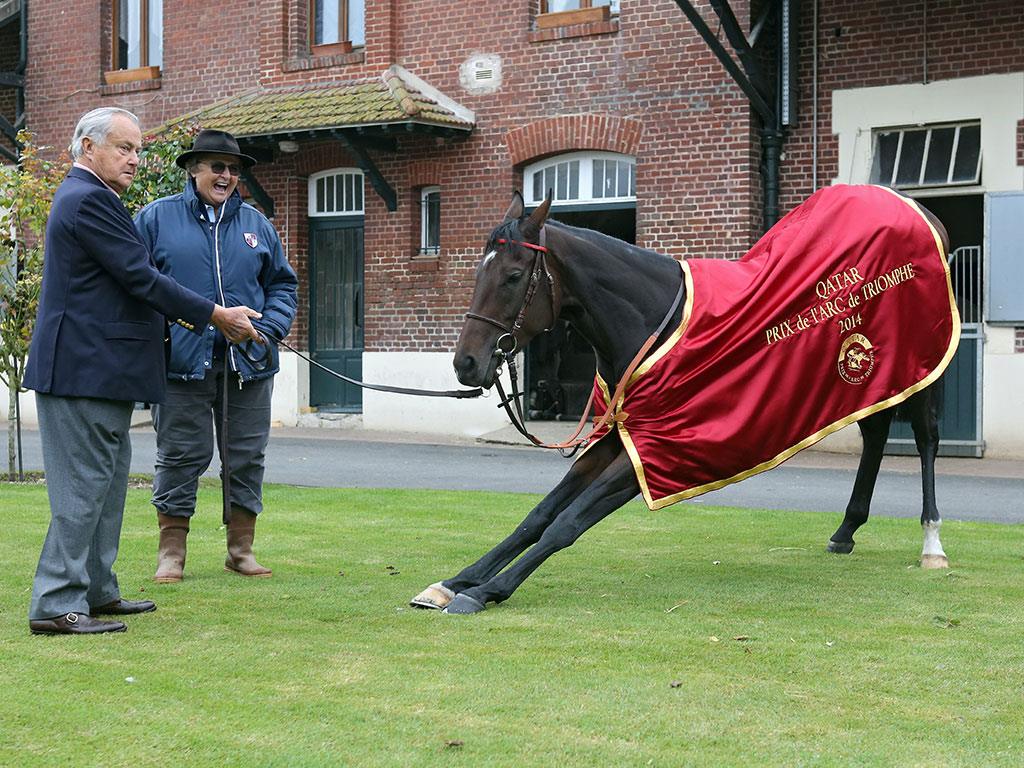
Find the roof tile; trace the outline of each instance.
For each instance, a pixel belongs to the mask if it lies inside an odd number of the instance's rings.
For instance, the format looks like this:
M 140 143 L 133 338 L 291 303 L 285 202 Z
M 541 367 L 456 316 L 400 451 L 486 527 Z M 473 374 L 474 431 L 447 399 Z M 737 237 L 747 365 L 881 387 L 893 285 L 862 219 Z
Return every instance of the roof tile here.
M 457 114 L 402 78 L 400 68 L 390 67 L 381 77 L 370 80 L 323 86 L 310 85 L 253 89 L 170 121 L 170 125 L 188 120 L 196 122 L 204 128 L 225 130 L 240 138 L 364 125 L 400 124 L 411 123 L 440 126 L 466 131 L 474 129 L 473 121 Z

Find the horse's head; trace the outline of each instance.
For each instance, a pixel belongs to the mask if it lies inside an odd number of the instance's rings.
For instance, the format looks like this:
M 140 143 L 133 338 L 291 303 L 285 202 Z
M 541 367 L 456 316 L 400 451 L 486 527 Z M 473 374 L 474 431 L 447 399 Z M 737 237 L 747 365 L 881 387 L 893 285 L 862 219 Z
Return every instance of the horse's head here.
M 561 298 L 561 287 L 553 277 L 541 234 L 551 203 L 550 195 L 530 216 L 525 215 L 523 198 L 517 191 L 502 223 L 491 233 L 476 271 L 476 282 L 471 304 L 456 347 L 454 365 L 459 381 L 465 385 L 491 387 L 502 362 L 524 346 L 538 333 L 551 327 L 558 314 Z

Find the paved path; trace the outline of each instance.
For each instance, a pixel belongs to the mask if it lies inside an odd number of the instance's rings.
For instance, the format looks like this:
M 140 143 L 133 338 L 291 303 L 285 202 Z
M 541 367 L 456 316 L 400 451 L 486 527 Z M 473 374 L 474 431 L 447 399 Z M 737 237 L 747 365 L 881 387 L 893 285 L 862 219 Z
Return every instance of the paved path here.
M 324 487 L 416 488 L 547 493 L 568 469 L 570 462 L 555 453 L 517 444 L 518 438 L 509 428 L 485 437 L 485 441 L 356 429 L 274 428 L 268 452 L 267 482 Z M 857 456 L 810 451 L 801 452 L 779 468 L 695 499 L 689 503 L 759 508 L 843 512 L 855 477 Z M 1024 524 L 1024 461 L 1002 461 L 994 459 L 938 459 L 937 486 L 940 510 L 946 520 L 978 520 Z M 878 483 L 871 513 L 916 518 L 920 512 L 919 460 L 912 457 L 886 457 Z M 152 474 L 156 442 L 151 426 L 143 422 L 133 430 L 133 472 Z M 25 469 L 42 469 L 38 432 L 27 429 L 23 434 Z M 567 424 L 538 425 L 539 438 L 551 439 L 565 435 Z M 0 445 L 6 445 L 6 429 L 0 425 Z M 207 475 L 216 476 L 216 465 Z

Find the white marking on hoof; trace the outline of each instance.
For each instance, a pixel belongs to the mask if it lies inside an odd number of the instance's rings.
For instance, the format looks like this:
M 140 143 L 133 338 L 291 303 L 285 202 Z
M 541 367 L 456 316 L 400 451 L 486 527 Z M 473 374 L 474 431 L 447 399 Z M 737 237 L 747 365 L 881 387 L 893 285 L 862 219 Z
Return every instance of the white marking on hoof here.
M 927 569 L 943 569 L 949 567 L 949 563 L 940 541 L 939 532 L 941 521 L 923 523 L 924 541 L 921 560 L 921 567 Z
M 440 610 L 445 608 L 452 600 L 456 596 L 453 591 L 443 586 L 440 581 L 429 586 L 410 601 L 410 606 L 420 608 L 435 610 Z

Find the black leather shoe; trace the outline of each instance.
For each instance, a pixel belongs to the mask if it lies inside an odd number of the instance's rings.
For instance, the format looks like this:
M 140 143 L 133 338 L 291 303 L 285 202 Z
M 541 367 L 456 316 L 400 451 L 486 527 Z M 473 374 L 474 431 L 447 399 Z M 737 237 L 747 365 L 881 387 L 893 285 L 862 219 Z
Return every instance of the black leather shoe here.
M 92 615 L 129 615 L 154 611 L 156 607 L 155 603 L 149 600 L 135 601 L 119 599 L 101 606 L 94 606 L 90 608 Z
M 94 634 L 110 632 L 122 632 L 127 630 L 126 625 L 119 621 L 108 621 L 93 619 L 90 615 L 71 612 L 67 614 L 47 619 L 29 621 L 30 630 L 32 634 L 54 635 L 59 634 Z

